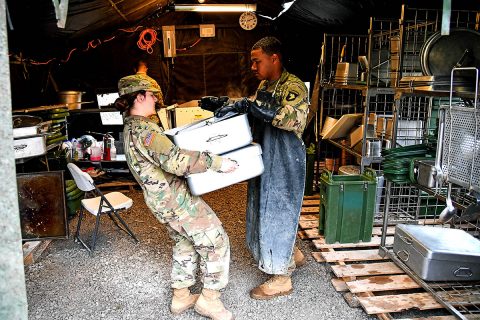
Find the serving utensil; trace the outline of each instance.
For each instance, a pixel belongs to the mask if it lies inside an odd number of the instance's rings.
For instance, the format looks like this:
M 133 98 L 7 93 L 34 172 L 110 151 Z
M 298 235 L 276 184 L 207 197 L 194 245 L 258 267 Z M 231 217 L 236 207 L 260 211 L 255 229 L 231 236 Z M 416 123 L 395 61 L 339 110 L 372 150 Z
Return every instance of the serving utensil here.
M 452 185 L 449 183 L 448 185 L 446 203 L 446 207 L 441 213 L 439 217 L 439 221 L 443 223 L 446 223 L 450 221 L 455 214 L 456 214 L 457 210 L 453 205 L 453 203 L 451 197 L 451 193 Z

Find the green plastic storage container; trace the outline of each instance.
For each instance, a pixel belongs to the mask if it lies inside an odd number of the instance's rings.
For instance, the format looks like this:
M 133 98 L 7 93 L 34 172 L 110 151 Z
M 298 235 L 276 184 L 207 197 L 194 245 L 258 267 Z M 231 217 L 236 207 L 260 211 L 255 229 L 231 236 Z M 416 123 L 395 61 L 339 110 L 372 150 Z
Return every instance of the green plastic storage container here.
M 326 244 L 338 242 L 341 243 L 356 243 L 361 241 L 366 242 L 371 241 L 376 197 L 376 172 L 367 167 L 362 175 L 334 175 L 329 171 L 322 172 L 320 179 L 320 198 L 319 233 L 324 235 Z

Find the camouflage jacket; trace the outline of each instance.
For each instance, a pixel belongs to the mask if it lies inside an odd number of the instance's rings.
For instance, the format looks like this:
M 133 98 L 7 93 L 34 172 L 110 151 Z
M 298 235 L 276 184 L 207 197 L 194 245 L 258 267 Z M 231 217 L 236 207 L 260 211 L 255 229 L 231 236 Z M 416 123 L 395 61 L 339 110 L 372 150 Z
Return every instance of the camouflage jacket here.
M 124 129 L 123 134 L 126 159 L 130 170 L 135 178 L 142 188 L 147 206 L 157 215 L 161 222 L 168 222 L 177 218 L 184 206 L 189 205 L 191 196 L 186 181 L 183 177 L 189 174 L 204 172 L 209 169 L 217 171 L 221 168 L 222 158 L 207 152 L 203 152 L 184 150 L 174 145 L 155 122 L 147 118 L 139 116 L 127 116 L 124 121 Z
M 279 80 L 271 82 L 264 80 L 259 85 L 258 90 L 265 90 L 269 92 L 272 92 L 275 99 L 281 106 L 272 122 L 273 126 L 284 130 L 294 132 L 297 137 L 301 139 L 306 123 L 309 105 L 308 104 L 308 92 L 304 83 L 297 77 L 284 69 Z

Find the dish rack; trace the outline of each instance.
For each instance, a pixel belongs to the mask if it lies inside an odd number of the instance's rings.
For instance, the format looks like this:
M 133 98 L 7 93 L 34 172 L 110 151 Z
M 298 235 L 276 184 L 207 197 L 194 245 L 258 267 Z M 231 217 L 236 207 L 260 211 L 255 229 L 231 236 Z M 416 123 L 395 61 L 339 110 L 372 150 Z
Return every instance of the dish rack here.
M 404 219 L 405 223 L 422 224 L 438 224 L 439 213 L 444 210 L 446 202 L 450 199 L 457 211 L 448 223 L 451 228 L 463 230 L 476 237 L 480 237 L 480 217 L 470 221 L 464 218 L 464 214 L 470 205 L 476 202 L 480 188 L 480 121 L 479 90 L 479 71 L 475 68 L 453 68 L 451 75 L 451 83 L 448 102 L 444 100 L 439 102 L 438 111 L 438 134 L 435 139 L 437 147 L 435 160 L 436 182 L 434 187 L 428 188 L 423 186 L 404 184 L 399 186 L 387 180 L 387 196 L 383 230 L 386 230 L 391 210 L 399 218 Z M 380 253 L 387 255 L 440 303 L 459 319 L 480 318 L 480 304 L 478 298 L 480 294 L 480 281 L 423 281 L 396 256 L 391 249 L 387 248 L 382 234 L 382 241 Z M 424 127 L 418 126 L 419 136 L 424 135 L 433 136 L 436 111 L 429 109 L 420 96 L 407 96 L 400 100 L 397 115 L 399 119 L 412 118 L 417 118 L 415 112 L 419 112 L 418 119 L 424 120 Z M 455 92 L 453 84 L 455 73 L 468 70 L 475 73 L 475 93 Z

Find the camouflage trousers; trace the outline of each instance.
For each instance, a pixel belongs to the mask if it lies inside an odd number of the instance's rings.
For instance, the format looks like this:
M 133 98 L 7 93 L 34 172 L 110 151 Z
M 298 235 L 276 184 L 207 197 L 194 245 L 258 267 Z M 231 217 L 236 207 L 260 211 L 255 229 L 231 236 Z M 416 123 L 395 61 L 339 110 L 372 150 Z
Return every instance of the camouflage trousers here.
M 205 288 L 213 290 L 219 290 L 225 288 L 228 282 L 230 255 L 230 246 L 229 239 L 219 219 L 213 211 L 199 196 L 195 201 L 195 212 L 190 212 L 185 218 L 185 215 L 180 216 L 178 220 L 169 221 L 166 225 L 167 229 L 171 238 L 174 242 L 173 251 L 173 265 L 171 274 L 172 288 L 183 288 L 192 286 L 196 281 L 197 268 L 200 268 L 201 274 L 200 276 Z

